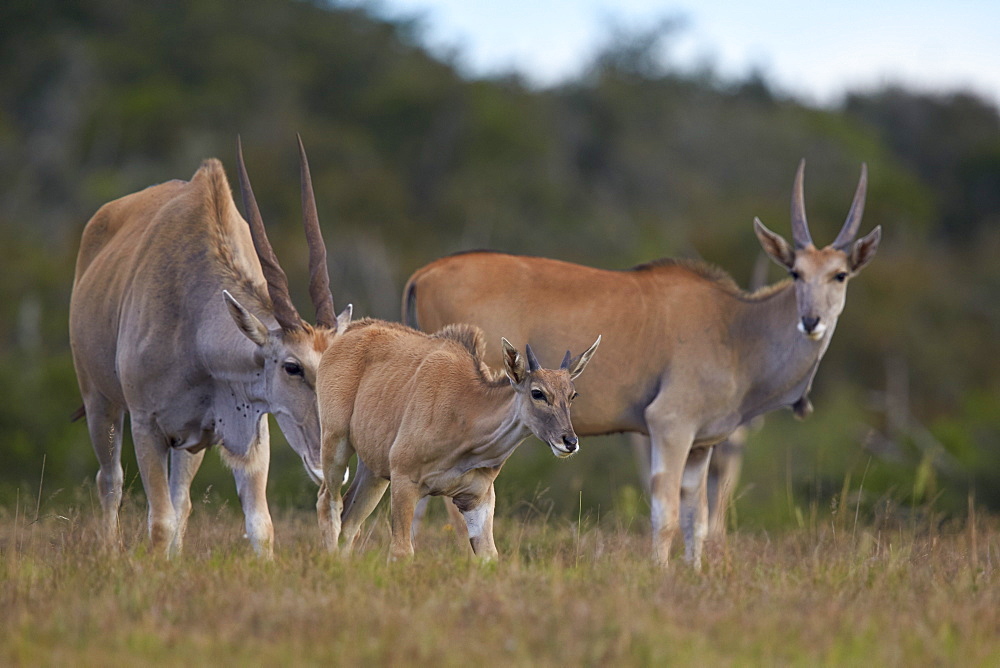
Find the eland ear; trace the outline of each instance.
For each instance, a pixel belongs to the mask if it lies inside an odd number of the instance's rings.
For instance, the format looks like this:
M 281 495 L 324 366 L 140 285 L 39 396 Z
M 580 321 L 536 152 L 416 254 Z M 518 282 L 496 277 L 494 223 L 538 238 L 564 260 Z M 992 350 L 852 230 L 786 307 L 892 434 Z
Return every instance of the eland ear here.
M 849 261 L 852 272 L 860 271 L 874 256 L 878 248 L 881 237 L 881 226 L 879 225 L 866 236 L 856 241 L 851 248 L 849 256 Z
M 787 269 L 791 269 L 794 265 L 795 259 L 795 254 L 791 245 L 781 236 L 771 231 L 761 222 L 759 218 L 754 218 L 754 231 L 763 249 L 772 260 L 781 266 Z
M 518 385 L 524 382 L 528 375 L 528 372 L 524 358 L 510 343 L 507 339 L 502 337 L 501 342 L 502 343 L 504 372 L 513 384 Z
M 353 304 L 348 304 L 346 308 L 338 315 L 336 317 L 336 334 L 343 334 L 352 321 L 353 308 Z
M 223 295 L 230 314 L 240 330 L 245 336 L 259 346 L 265 345 L 268 339 L 268 330 L 258 318 L 252 314 L 245 308 L 227 291 L 223 289 Z
M 595 342 L 587 350 L 577 357 L 570 361 L 566 367 L 569 371 L 571 381 L 575 380 L 583 371 L 589 362 L 591 358 L 597 349 L 602 339 L 600 334 Z

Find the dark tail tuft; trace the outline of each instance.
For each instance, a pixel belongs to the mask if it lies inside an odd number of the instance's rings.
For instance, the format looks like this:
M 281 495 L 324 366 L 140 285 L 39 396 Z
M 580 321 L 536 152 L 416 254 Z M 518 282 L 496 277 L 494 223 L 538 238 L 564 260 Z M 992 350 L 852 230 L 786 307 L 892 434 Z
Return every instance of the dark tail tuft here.
M 75 422 L 81 419 L 86 417 L 85 405 L 81 405 L 78 409 L 71 414 L 70 419 L 71 422 Z

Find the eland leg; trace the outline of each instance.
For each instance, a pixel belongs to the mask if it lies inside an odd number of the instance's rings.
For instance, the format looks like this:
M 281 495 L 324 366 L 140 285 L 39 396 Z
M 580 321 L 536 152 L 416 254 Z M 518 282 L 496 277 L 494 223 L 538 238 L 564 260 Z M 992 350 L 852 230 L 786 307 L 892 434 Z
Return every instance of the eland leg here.
M 206 450 L 201 450 L 195 453 L 179 449 L 173 449 L 170 453 L 169 480 L 171 499 L 176 516 L 177 526 L 173 543 L 170 547 L 170 551 L 175 554 L 181 554 L 183 547 L 183 543 L 192 507 L 190 492 L 192 481 L 204 458 Z
M 102 536 L 107 546 L 120 549 L 122 545 L 119 523 L 119 512 L 123 491 L 123 470 L 121 464 L 122 434 L 124 411 L 99 394 L 93 393 L 85 396 L 85 406 L 87 425 L 93 448 L 99 462 L 99 470 L 96 476 L 97 489 L 102 509 Z
M 132 414 L 132 433 L 138 465 L 148 503 L 148 532 L 153 551 L 161 551 L 168 556 L 174 556 L 172 549 L 175 543 L 177 520 L 170 494 L 168 475 L 168 464 L 169 448 L 167 440 L 153 424 L 150 418 Z
M 469 537 L 469 543 L 475 555 L 484 561 L 493 561 L 497 559 L 498 555 L 493 536 L 493 524 L 496 498 L 494 486 L 491 481 L 485 494 L 471 503 L 462 497 L 455 499 L 455 504 L 464 517 Z
M 701 559 L 703 546 L 708 530 L 707 476 L 709 464 L 712 454 L 712 448 L 699 447 L 691 450 L 685 463 L 680 492 L 680 519 L 685 541 L 685 560 L 697 570 L 701 568 Z
M 653 559 L 664 568 L 669 564 L 670 550 L 679 526 L 681 489 L 685 467 L 693 442 L 693 430 L 669 420 L 670 398 L 661 394 L 646 410 L 646 417 L 652 448 L 650 486 Z
M 340 535 L 343 510 L 342 486 L 350 458 L 355 452 L 346 434 L 324 434 L 322 448 L 322 462 L 324 478 L 317 501 L 317 516 L 324 544 L 327 550 L 332 552 L 337 550 Z
M 449 522 L 454 531 L 459 543 L 463 550 L 468 550 L 470 545 L 467 524 L 465 517 L 452 498 L 444 497 L 444 504 L 449 517 Z
M 731 504 L 740 473 L 743 457 L 745 437 L 741 432 L 745 433 L 745 429 L 741 427 L 726 440 L 714 446 L 708 473 L 708 513 L 709 519 L 708 536 L 714 540 L 725 541 L 728 510 Z
M 390 492 L 391 508 L 391 545 L 389 558 L 393 561 L 413 557 L 413 545 L 410 534 L 415 505 L 420 496 L 419 487 L 402 474 L 392 476 Z
M 231 465 L 245 519 L 245 532 L 255 552 L 266 559 L 273 559 L 274 530 L 266 496 L 270 455 L 268 418 L 264 414 L 259 421 L 257 435 L 244 458 L 226 457 L 227 463 Z
M 344 551 L 350 552 L 353 548 L 362 524 L 373 511 L 381 499 L 389 485 L 389 481 L 374 475 L 363 462 L 359 459 L 355 476 L 344 499 L 344 508 L 342 520 L 342 543 Z
M 448 497 L 442 497 L 443 503 L 449 517 L 449 523 L 454 531 L 457 538 L 462 549 L 468 549 L 468 536 L 465 518 L 452 499 Z M 411 540 L 415 541 L 418 534 L 431 497 L 425 496 L 420 499 L 416 505 L 414 519 L 411 525 Z
M 426 513 L 430 498 L 428 495 L 420 499 L 415 506 L 414 515 L 410 530 L 411 536 L 411 540 L 415 541 Z

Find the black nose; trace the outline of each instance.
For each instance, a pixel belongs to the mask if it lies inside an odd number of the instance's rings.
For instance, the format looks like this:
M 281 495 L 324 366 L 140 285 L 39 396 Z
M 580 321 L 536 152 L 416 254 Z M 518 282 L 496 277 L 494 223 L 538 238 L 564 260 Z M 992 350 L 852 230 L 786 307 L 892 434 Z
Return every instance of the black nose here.
M 577 449 L 579 440 L 575 435 L 571 436 L 563 436 L 563 442 L 569 452 L 573 452 Z
M 819 317 L 803 317 L 802 320 L 803 327 L 808 334 L 813 331 L 819 323 L 820 319 Z

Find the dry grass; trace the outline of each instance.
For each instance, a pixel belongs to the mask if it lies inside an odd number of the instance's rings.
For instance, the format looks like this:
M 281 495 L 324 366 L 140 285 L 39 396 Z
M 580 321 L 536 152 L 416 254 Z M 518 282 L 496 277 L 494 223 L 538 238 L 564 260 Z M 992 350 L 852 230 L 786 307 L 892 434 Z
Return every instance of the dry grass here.
M 145 553 L 142 509 L 130 502 L 122 515 L 129 551 L 107 555 L 97 543 L 95 510 L 83 502 L 61 516 L 25 517 L 19 508 L 0 511 L 0 665 L 246 664 L 255 665 L 321 664 L 516 665 L 782 664 L 893 665 L 1000 665 L 1000 528 L 989 518 L 952 532 L 880 531 L 829 526 L 769 536 L 737 533 L 710 554 L 704 573 L 696 574 L 679 562 L 663 573 L 648 563 L 648 533 L 555 520 L 500 519 L 496 531 L 502 562 L 485 567 L 465 560 L 450 530 L 435 521 L 421 538 L 412 564 L 386 564 L 388 526 L 384 518 L 370 520 L 362 552 L 348 561 L 322 554 L 311 514 L 289 512 L 275 521 L 279 542 L 273 563 L 257 561 L 241 537 L 240 519 L 232 509 L 208 506 L 196 509 L 184 557 L 171 561 Z

